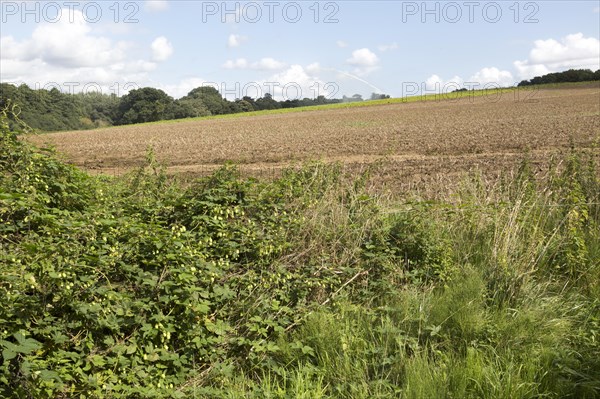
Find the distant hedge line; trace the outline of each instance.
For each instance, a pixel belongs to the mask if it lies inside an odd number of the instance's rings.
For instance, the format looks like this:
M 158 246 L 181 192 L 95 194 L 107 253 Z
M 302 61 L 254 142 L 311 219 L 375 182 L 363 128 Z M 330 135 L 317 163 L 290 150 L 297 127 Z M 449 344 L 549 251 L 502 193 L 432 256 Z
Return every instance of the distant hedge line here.
M 594 72 L 589 69 L 571 69 L 563 72 L 551 73 L 541 76 L 537 76 L 529 80 L 524 80 L 519 83 L 518 86 L 526 86 L 544 84 L 573 82 L 596 81 L 600 81 L 600 69 Z

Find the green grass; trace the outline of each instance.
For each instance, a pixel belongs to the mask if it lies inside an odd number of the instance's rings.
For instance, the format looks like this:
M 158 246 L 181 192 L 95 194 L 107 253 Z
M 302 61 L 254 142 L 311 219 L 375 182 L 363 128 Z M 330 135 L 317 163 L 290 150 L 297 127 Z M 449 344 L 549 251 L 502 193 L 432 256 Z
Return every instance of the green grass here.
M 541 183 L 528 174 L 526 160 L 519 176 L 496 186 L 487 187 L 475 176 L 456 195 L 454 204 L 415 201 L 394 205 L 396 211 L 380 227 L 386 232 L 394 231 L 392 243 L 401 256 L 394 258 L 378 239 L 372 236 L 367 245 L 379 244 L 362 264 L 372 273 L 369 279 L 350 288 L 327 306 L 316 309 L 292 332 L 277 336 L 278 351 L 249 370 L 207 384 L 212 387 L 207 390 L 204 381 L 193 389 L 210 397 L 286 398 L 293 397 L 366 398 L 597 398 L 600 394 L 600 346 L 596 338 L 600 331 L 598 224 L 599 185 L 596 172 L 581 170 L 580 154 L 574 153 L 567 161 L 567 171 L 555 173 L 550 179 Z M 314 224 L 320 226 L 319 237 L 302 243 L 324 262 L 317 240 L 324 251 L 332 246 L 326 230 L 336 231 L 330 236 L 339 238 L 349 226 L 339 229 L 339 223 L 328 218 L 341 204 L 326 196 Z M 583 237 L 579 245 L 572 247 L 573 235 Z M 591 184 L 585 188 L 576 182 L 580 179 Z M 585 251 L 584 260 L 571 252 Z M 236 396 L 219 396 L 224 392 L 236 392 Z M 569 168 L 576 181 L 569 183 Z

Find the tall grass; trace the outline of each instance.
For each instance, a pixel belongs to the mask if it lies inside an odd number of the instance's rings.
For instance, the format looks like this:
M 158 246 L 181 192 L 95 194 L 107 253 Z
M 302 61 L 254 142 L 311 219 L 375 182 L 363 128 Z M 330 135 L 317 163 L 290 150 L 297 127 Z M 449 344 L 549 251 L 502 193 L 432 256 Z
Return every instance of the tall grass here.
M 237 369 L 230 376 L 211 383 L 212 397 L 436 398 L 600 398 L 600 322 L 598 229 L 599 183 L 595 151 L 588 153 L 574 151 L 542 178 L 533 174 L 526 159 L 520 169 L 491 184 L 475 175 L 467 178 L 458 192 L 446 201 L 387 203 L 382 199 L 366 198 L 357 186 L 344 184 L 331 169 L 315 169 L 283 178 L 278 184 L 289 184 L 299 178 L 307 189 L 292 194 L 305 221 L 298 230 L 287 232 L 294 248 L 281 261 L 320 265 L 319 271 L 352 268 L 369 271 L 330 300 L 319 298 L 326 306 L 319 306 L 294 328 L 277 336 L 279 351 L 251 369 Z M 340 284 L 351 275 L 346 273 Z

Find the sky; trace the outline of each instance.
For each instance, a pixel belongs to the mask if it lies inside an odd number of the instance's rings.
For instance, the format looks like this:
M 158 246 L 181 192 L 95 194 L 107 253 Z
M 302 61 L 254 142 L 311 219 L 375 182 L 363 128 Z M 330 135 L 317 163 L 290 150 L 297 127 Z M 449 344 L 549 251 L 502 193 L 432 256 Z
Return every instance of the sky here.
M 334 98 L 359 94 L 367 99 L 374 92 L 399 97 L 425 93 L 448 92 L 458 88 L 506 87 L 542 74 L 574 68 L 600 69 L 600 1 L 354 1 L 198 1 L 192 0 L 116 1 L 0 1 L 0 81 L 47 89 L 55 87 L 64 92 L 98 91 L 123 95 L 132 89 L 149 86 L 161 89 L 178 99 L 197 86 L 212 85 L 230 100 L 247 96 L 257 98 L 269 93 L 279 100 L 323 96 Z

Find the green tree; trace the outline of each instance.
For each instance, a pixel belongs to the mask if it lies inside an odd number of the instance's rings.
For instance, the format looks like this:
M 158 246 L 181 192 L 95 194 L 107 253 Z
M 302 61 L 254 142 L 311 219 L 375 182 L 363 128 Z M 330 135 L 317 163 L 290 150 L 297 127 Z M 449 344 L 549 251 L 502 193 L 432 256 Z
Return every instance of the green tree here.
M 227 113 L 227 108 L 225 102 L 217 89 L 211 86 L 202 86 L 192 90 L 184 97 L 180 100 L 201 100 L 208 110 L 212 115 L 217 115 Z
M 113 125 L 117 117 L 117 114 L 120 102 L 120 98 L 115 94 L 103 94 L 99 92 L 90 92 L 86 93 L 79 93 L 75 95 L 83 109 L 83 113 L 88 117 L 95 127 L 100 127 Z
M 541 76 L 537 76 L 529 80 L 524 80 L 519 83 L 518 86 L 524 86 L 555 83 L 570 82 L 579 82 L 600 80 L 600 70 L 594 71 L 587 69 L 568 69 L 570 70 L 555 73 L 551 73 Z
M 252 104 L 246 100 L 242 99 L 243 100 L 237 100 L 236 102 L 238 105 L 239 110 L 240 108 L 240 112 L 247 112 L 254 111 L 254 108 Z
M 119 106 L 115 123 L 118 124 L 127 124 L 148 122 L 174 118 L 174 100 L 162 90 L 148 87 L 130 91 L 127 95 L 122 97 Z
M 181 117 L 199 117 L 212 115 L 202 100 L 198 98 L 190 98 L 188 99 L 181 99 L 176 101 L 183 109 L 186 116 Z M 174 119 L 178 119 L 177 115 Z
M 92 127 L 87 122 L 86 116 L 80 103 L 77 98 L 69 94 L 61 93 L 57 88 L 36 90 L 30 88 L 24 84 L 18 87 L 5 83 L 0 86 L 0 106 L 4 106 L 9 103 L 17 106 L 20 110 L 19 118 L 33 128 L 48 131 L 79 129 Z M 14 121 L 10 124 L 11 128 L 16 128 Z
M 390 97 L 390 95 L 377 93 L 372 93 L 370 99 L 372 100 L 389 99 Z
M 242 100 L 247 102 L 248 103 L 252 106 L 252 110 L 258 110 L 258 107 L 255 101 L 252 97 L 248 96 L 244 96 L 242 99 Z
M 281 104 L 272 98 L 272 96 L 270 93 L 266 93 L 263 97 L 256 100 L 256 104 L 260 110 L 278 109 L 281 108 Z

